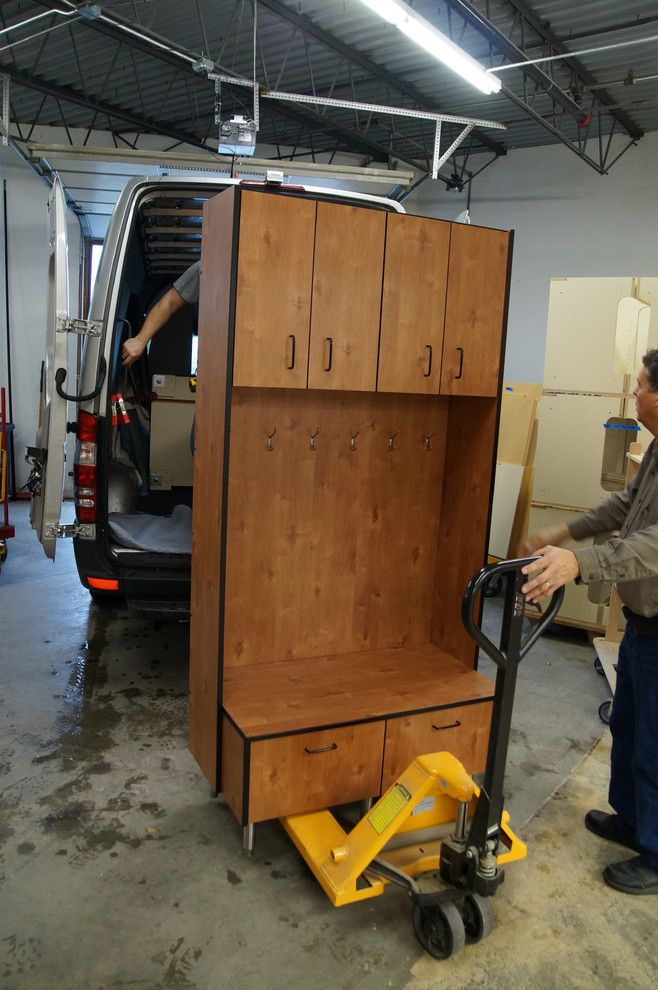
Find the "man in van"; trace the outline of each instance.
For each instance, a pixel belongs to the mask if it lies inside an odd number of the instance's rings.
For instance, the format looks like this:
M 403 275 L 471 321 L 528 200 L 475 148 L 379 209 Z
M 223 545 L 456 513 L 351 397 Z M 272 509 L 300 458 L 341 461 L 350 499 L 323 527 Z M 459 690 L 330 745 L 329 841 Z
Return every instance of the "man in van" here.
M 634 391 L 637 419 L 655 437 L 644 456 L 639 472 L 630 485 L 578 519 L 530 534 L 520 549 L 520 556 L 540 555 L 541 560 L 522 569 L 530 577 L 521 589 L 529 602 L 537 601 L 572 580 L 617 582 L 627 621 L 626 630 L 620 646 L 616 685 L 610 721 L 612 744 L 609 798 L 614 814 L 592 809 L 585 817 L 585 826 L 596 835 L 634 850 L 639 856 L 606 866 L 602 874 L 606 884 L 627 894 L 658 894 L 658 439 L 658 348 L 645 353 Z M 620 534 L 600 544 L 571 551 L 559 546 L 570 538 L 577 539 L 618 530 Z
M 123 343 L 122 350 L 123 365 L 127 367 L 131 365 L 140 358 L 149 342 L 177 311 L 186 305 L 197 304 L 199 297 L 200 269 L 200 261 L 193 264 L 174 282 L 172 286 L 155 304 L 149 311 L 140 331 L 135 337 L 129 338 Z

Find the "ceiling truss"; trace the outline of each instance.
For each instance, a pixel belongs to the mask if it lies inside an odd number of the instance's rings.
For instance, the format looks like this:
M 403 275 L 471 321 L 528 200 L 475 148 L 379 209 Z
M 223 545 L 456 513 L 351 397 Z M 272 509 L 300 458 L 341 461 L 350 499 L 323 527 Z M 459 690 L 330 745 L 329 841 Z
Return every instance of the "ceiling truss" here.
M 1 69 L 14 85 L 42 95 L 34 117 L 27 126 L 9 108 L 9 117 L 20 144 L 30 140 L 38 123 L 58 123 L 68 134 L 71 145 L 88 143 L 94 130 L 109 130 L 116 147 L 139 147 L 141 136 L 157 134 L 171 138 L 170 150 L 182 144 L 207 149 L 216 137 L 213 87 L 194 69 L 205 58 L 216 72 L 243 79 L 253 73 L 235 64 L 238 41 L 246 31 L 245 19 L 252 18 L 252 0 L 236 0 L 218 51 L 211 50 L 212 33 L 200 5 L 196 4 L 204 52 L 192 51 L 152 31 L 148 24 L 133 22 L 103 8 L 64 0 L 33 0 L 32 17 L 24 17 L 19 25 L 7 24 L 0 7 L 0 44 L 9 54 Z M 293 161 L 299 157 L 332 161 L 340 151 L 358 155 L 366 167 L 374 161 L 413 166 L 424 175 L 437 174 L 448 184 L 463 186 L 507 151 L 504 144 L 480 127 L 445 120 L 439 125 L 429 117 L 444 114 L 446 110 L 403 78 L 388 70 L 279 0 L 257 0 L 254 53 L 255 78 L 263 91 L 278 91 L 289 60 L 303 52 L 308 71 L 307 103 L 263 102 L 259 139 L 276 148 L 274 158 Z M 487 17 L 488 1 L 446 0 L 440 6 L 447 18 L 448 32 L 458 44 L 467 29 L 476 31 L 483 43 L 477 59 L 490 68 L 537 58 L 537 54 L 563 56 L 546 66 L 524 64 L 503 74 L 503 92 L 521 116 L 532 119 L 599 173 L 605 173 L 643 134 L 628 116 L 616 107 L 613 98 L 521 0 L 502 0 L 508 16 L 494 25 Z M 60 28 L 68 32 L 73 61 L 78 67 L 79 83 L 56 85 L 39 71 L 53 29 L 61 36 Z M 80 66 L 78 43 L 87 30 L 104 36 L 112 54 L 104 80 L 90 87 Z M 134 70 L 134 89 L 142 110 L 121 104 L 112 94 L 112 67 L 128 57 Z M 149 109 L 139 72 L 145 56 L 161 65 L 162 95 L 156 113 Z M 252 96 L 235 86 L 225 89 L 223 108 L 228 112 L 252 113 Z M 20 62 L 20 44 L 39 33 L 39 49 L 28 70 Z M 186 93 L 187 111 L 173 118 L 166 110 L 169 93 Z M 287 43 L 267 50 L 268 24 L 287 27 Z M 72 135 L 73 108 L 87 110 L 84 138 Z M 358 106 L 367 92 L 367 103 L 401 109 L 406 120 Z M 491 156 L 474 171 L 468 164 L 474 154 Z M 623 147 L 612 150 L 615 135 L 627 138 Z M 327 79 L 328 58 L 334 68 Z

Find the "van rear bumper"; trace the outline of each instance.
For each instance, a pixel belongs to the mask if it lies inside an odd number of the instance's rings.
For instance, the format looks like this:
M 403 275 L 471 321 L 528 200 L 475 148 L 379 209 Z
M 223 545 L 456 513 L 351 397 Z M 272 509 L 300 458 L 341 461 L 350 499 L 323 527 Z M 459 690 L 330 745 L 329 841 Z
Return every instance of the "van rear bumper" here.
M 126 598 L 128 604 L 142 611 L 153 613 L 160 612 L 189 614 L 191 562 L 189 555 L 169 556 L 138 552 L 108 556 L 99 545 L 98 541 L 89 541 L 74 539 L 74 550 L 77 567 L 81 582 L 85 587 L 89 587 L 89 577 L 117 580 L 119 585 L 118 595 Z

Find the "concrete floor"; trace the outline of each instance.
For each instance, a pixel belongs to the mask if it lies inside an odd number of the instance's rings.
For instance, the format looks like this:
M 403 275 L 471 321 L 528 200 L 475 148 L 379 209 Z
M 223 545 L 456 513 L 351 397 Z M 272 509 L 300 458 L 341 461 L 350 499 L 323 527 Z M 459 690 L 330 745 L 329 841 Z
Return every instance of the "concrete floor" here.
M 47 562 L 29 527 L 25 503 L 10 507 L 17 533 L 0 579 L 0 981 L 7 990 L 134 990 L 162 988 L 254 990 L 260 987 L 327 990 L 451 987 L 570 987 L 649 986 L 652 942 L 647 940 L 658 919 L 656 898 L 627 898 L 604 887 L 599 878 L 601 866 L 624 853 L 593 838 L 581 828 L 582 816 L 591 804 L 606 807 L 605 731 L 596 714 L 607 685 L 592 669 L 593 649 L 577 637 L 544 636 L 521 666 L 508 771 L 508 805 L 514 827 L 532 843 L 529 861 L 513 865 L 494 903 L 498 924 L 489 939 L 443 964 L 424 957 L 410 930 L 408 899 L 396 888 L 365 904 L 333 910 L 277 823 L 257 827 L 254 857 L 241 855 L 241 832 L 221 800 L 214 800 L 186 747 L 187 625 L 157 624 L 120 609 L 98 609 L 79 584 L 69 543 L 59 543 L 56 563 Z M 485 620 L 492 636 L 501 607 L 492 601 Z

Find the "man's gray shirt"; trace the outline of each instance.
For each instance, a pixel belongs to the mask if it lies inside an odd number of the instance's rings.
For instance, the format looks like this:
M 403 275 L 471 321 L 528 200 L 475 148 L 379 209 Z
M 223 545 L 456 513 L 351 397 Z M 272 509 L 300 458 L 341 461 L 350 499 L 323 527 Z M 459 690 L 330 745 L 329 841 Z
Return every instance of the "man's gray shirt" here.
M 200 262 L 194 262 L 172 285 L 188 304 L 194 304 L 198 302 L 199 298 L 200 270 Z
M 613 581 L 617 583 L 621 599 L 636 615 L 658 616 L 658 441 L 654 438 L 643 458 L 638 473 L 625 490 L 611 496 L 602 505 L 567 523 L 570 532 L 574 539 L 579 540 L 591 535 L 619 531 L 619 535 L 600 545 L 575 550 L 582 580 L 587 583 L 595 581 Z

